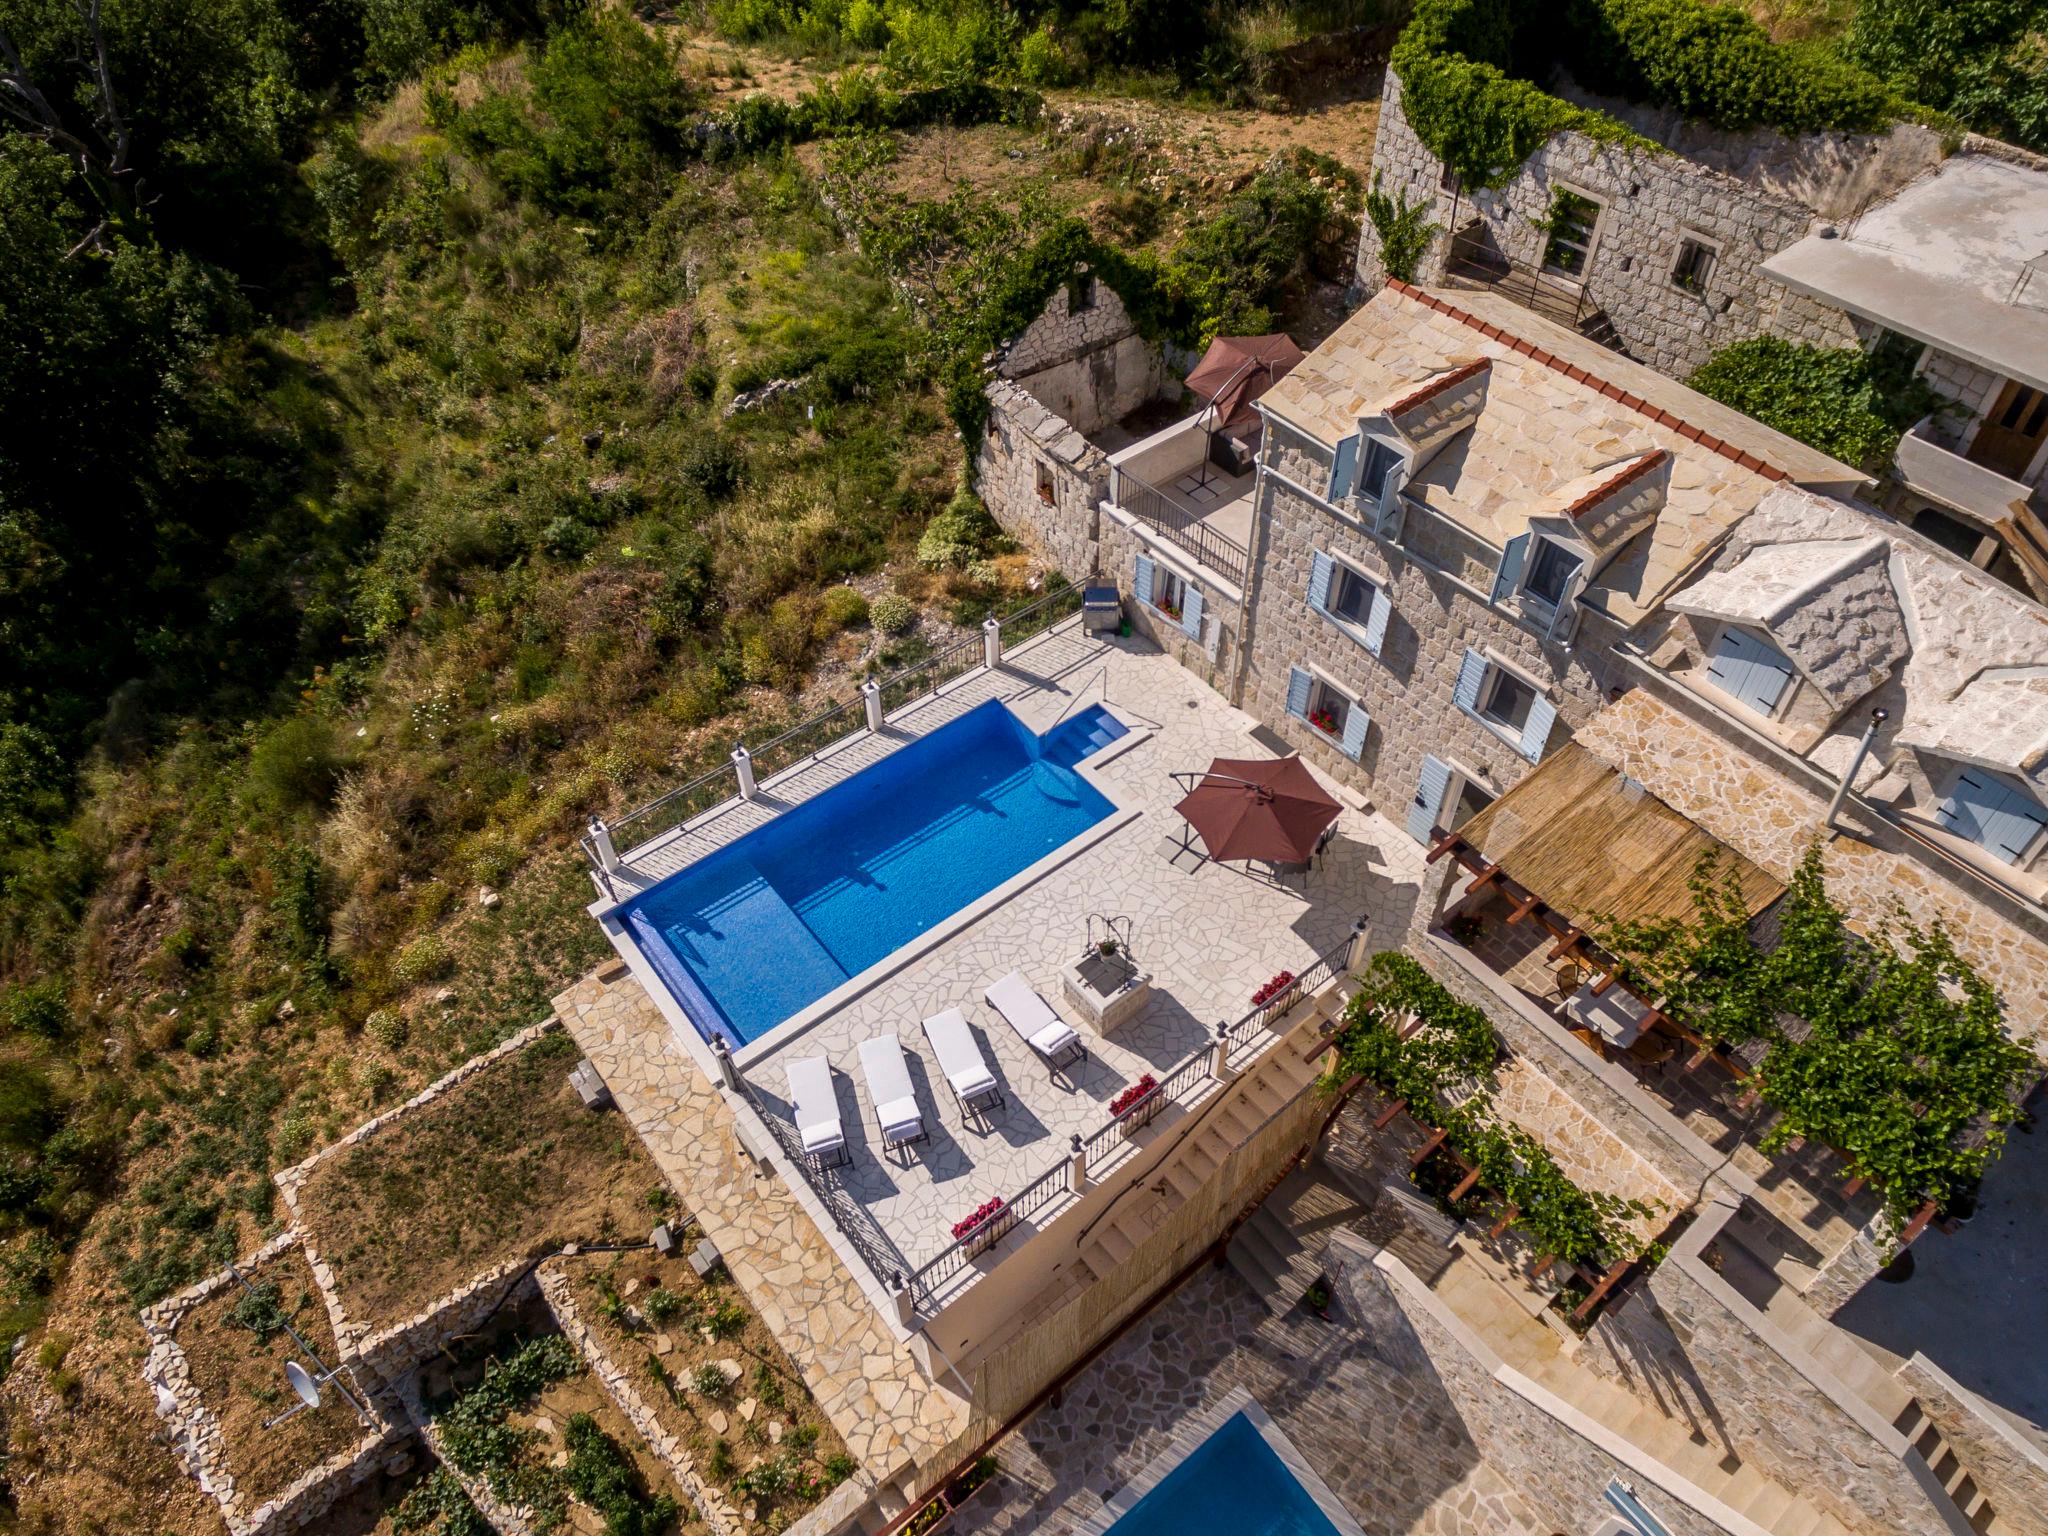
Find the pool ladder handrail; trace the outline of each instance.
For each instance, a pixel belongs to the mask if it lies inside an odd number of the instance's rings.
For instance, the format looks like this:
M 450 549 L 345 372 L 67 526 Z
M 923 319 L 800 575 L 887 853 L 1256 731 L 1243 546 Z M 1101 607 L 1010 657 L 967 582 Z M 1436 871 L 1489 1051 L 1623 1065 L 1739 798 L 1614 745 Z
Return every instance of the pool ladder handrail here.
M 1107 695 L 1107 666 L 1105 665 L 1077 688 L 1044 734 L 1048 734 L 1064 720 L 1069 712 L 1086 697 L 1090 685 L 1101 683 L 1101 702 L 1106 705 L 1109 701 Z

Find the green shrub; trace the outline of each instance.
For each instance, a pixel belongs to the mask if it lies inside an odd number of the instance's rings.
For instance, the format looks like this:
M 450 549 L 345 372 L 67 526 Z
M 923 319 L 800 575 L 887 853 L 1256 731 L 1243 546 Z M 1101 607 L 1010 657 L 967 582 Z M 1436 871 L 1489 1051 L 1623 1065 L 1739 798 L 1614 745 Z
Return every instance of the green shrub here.
M 541 546 L 551 555 L 562 560 L 577 560 L 588 554 L 598 543 L 599 533 L 586 523 L 570 517 L 556 517 L 547 523 L 540 535 Z
M 58 977 L 47 977 L 36 981 L 13 984 L 0 993 L 0 1022 L 10 1034 L 25 1034 L 50 1042 L 61 1040 L 70 1028 L 70 1015 L 63 982 Z
M 870 605 L 866 597 L 854 587 L 842 585 L 829 588 L 821 600 L 820 608 L 822 619 L 836 631 L 865 626 L 870 620 Z
M 870 608 L 871 622 L 876 630 L 887 636 L 900 636 L 908 633 L 916 624 L 918 617 L 918 607 L 907 598 L 898 593 L 887 593 L 875 599 Z
M 677 460 L 676 473 L 681 481 L 699 491 L 712 501 L 722 500 L 733 494 L 744 481 L 746 466 L 745 456 L 739 446 L 731 439 L 712 431 L 692 434 Z
M 641 1300 L 641 1309 L 650 1322 L 658 1326 L 664 1326 L 685 1314 L 690 1308 L 690 1302 L 680 1292 L 666 1287 L 657 1287 Z
M 604 1433 L 592 1415 L 578 1412 L 568 1419 L 563 1429 L 568 1458 L 565 1474 L 570 1491 L 603 1517 L 606 1536 L 656 1536 L 671 1524 L 679 1510 L 676 1501 L 666 1494 L 650 1497 L 636 1467 L 613 1440 Z
M 279 722 L 258 740 L 249 756 L 248 781 L 252 794 L 261 803 L 279 811 L 322 807 L 330 800 L 342 768 L 333 722 L 311 714 L 298 714 Z
M 1441 226 L 1427 220 L 1428 200 L 1411 204 L 1404 188 L 1393 198 L 1382 191 L 1380 178 L 1376 175 L 1373 187 L 1365 199 L 1366 214 L 1379 239 L 1379 254 L 1382 267 L 1388 278 L 1413 283 L 1421 260 Z
M 963 489 L 929 524 L 920 539 L 918 547 L 918 562 L 929 570 L 961 570 L 989 551 L 1001 539 L 1001 532 L 979 497 Z
M 707 1363 L 697 1367 L 692 1376 L 692 1385 L 698 1393 L 706 1397 L 716 1399 L 725 1397 L 731 1389 L 731 1383 L 725 1373 L 714 1364 Z
M 379 1008 L 371 1012 L 364 1021 L 364 1034 L 386 1051 L 396 1051 L 405 1043 L 408 1032 L 407 1022 L 402 1014 L 391 1008 Z
M 1690 387 L 1853 466 L 1870 466 L 1890 456 L 1906 428 L 1941 403 L 1925 382 L 1856 348 L 1817 348 L 1770 335 L 1738 342 L 1720 351 L 1687 380 Z
M 416 939 L 401 950 L 394 964 L 394 974 L 401 983 L 411 986 L 431 980 L 444 973 L 452 962 L 451 954 L 444 940 L 438 934 L 426 934 Z
M 249 1330 L 260 1342 L 283 1330 L 288 1320 L 279 1287 L 274 1282 L 262 1281 L 241 1292 L 230 1311 L 230 1319 L 236 1326 Z

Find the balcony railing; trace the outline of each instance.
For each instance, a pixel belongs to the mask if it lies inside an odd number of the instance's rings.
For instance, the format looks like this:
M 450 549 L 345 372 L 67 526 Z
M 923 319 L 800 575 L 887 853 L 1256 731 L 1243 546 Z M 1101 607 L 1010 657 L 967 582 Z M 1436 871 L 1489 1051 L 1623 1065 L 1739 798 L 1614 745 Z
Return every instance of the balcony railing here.
M 1272 1045 L 1271 1026 L 1292 1009 L 1347 973 L 1349 958 L 1365 927 L 1363 918 L 1350 935 L 1315 960 L 1282 991 L 1219 1030 L 1219 1039 L 1233 1073 Z M 1155 1091 L 1090 1135 L 1076 1138 L 1090 1179 L 1128 1143 L 1132 1121 L 1151 1118 L 1168 1105 L 1198 1098 L 1215 1080 L 1216 1043 L 1208 1043 L 1186 1055 L 1160 1077 Z M 938 1294 L 967 1271 L 982 1248 L 972 1231 L 949 1246 L 909 1277 L 914 1306 L 925 1316 L 935 1315 Z M 1071 1153 L 1006 1199 L 1003 1213 L 991 1219 L 1015 1226 L 1072 1194 Z
M 1491 289 L 1528 310 L 1576 330 L 1603 345 L 1621 351 L 1619 341 L 1608 315 L 1592 301 L 1588 284 L 1505 258 L 1490 245 L 1484 224 L 1475 222 L 1454 236 L 1446 256 L 1445 278 Z
M 1242 590 L 1248 577 L 1249 555 L 1247 548 L 1203 522 L 1200 515 L 1178 504 L 1164 492 L 1125 470 L 1114 470 L 1111 498 L 1117 507 Z

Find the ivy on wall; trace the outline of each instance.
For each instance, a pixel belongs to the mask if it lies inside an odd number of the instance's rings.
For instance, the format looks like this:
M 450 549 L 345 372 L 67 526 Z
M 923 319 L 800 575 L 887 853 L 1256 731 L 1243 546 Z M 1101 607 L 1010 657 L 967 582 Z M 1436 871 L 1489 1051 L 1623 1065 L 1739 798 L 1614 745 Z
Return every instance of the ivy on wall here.
M 2018 1114 L 2016 1101 L 2042 1064 L 2005 1034 L 1998 995 L 1958 953 L 1943 926 L 1919 927 L 1901 910 L 1867 942 L 1850 934 L 1845 913 L 1826 893 L 1820 846 L 1813 846 L 1797 868 L 1779 911 L 1779 939 L 1769 951 L 1757 947 L 1737 883 L 1705 856 L 1691 879 L 1694 912 L 1690 918 L 1602 925 L 1596 936 L 1634 986 L 1661 999 L 1665 1014 L 1707 1040 L 1725 1045 L 1768 1044 L 1750 1085 L 1780 1117 L 1761 1141 L 1766 1152 L 1777 1152 L 1801 1135 L 1836 1149 L 1881 1191 L 1886 1218 L 1897 1231 L 1926 1199 L 1943 1203 L 1979 1180 Z
M 1411 203 L 1405 191 L 1389 197 L 1377 178 L 1365 198 L 1365 212 L 1378 237 L 1381 266 L 1387 276 L 1405 282 L 1414 282 L 1422 258 L 1441 226 L 1426 219 L 1428 201 Z
M 1889 458 L 1906 429 L 1922 417 L 1942 407 L 1943 399 L 1907 365 L 1895 364 L 1857 348 L 1822 348 L 1764 335 L 1734 343 L 1714 355 L 1686 381 L 1688 386 L 1853 466 L 1870 466 Z
M 1776 44 L 1739 7 L 1698 0 L 1573 0 L 1563 6 L 1541 0 L 1420 0 L 1389 59 L 1402 84 L 1404 112 L 1421 141 L 1469 188 L 1499 187 L 1511 179 L 1532 152 L 1557 134 L 1571 129 L 1606 142 L 1647 149 L 1659 147 L 1607 114 L 1567 102 L 1541 87 L 1562 66 L 1587 89 L 1677 111 L 1730 131 L 1768 126 L 1791 132 L 1879 129 L 1905 112 L 1906 105 L 1879 79 L 1821 47 Z
M 1362 977 L 1363 985 L 1349 1003 L 1336 1041 L 1337 1061 L 1331 1084 L 1360 1075 L 1447 1134 L 1447 1144 L 1475 1168 L 1499 1215 L 1514 1208 L 1514 1222 L 1544 1251 L 1571 1265 L 1635 1254 L 1640 1247 L 1626 1223 L 1656 1214 L 1653 1205 L 1580 1188 L 1531 1135 L 1494 1113 L 1491 1075 L 1501 1053 L 1498 1040 L 1483 1011 L 1457 999 L 1407 954 L 1376 953 Z M 1403 1039 L 1396 1026 L 1413 1018 L 1421 1025 Z

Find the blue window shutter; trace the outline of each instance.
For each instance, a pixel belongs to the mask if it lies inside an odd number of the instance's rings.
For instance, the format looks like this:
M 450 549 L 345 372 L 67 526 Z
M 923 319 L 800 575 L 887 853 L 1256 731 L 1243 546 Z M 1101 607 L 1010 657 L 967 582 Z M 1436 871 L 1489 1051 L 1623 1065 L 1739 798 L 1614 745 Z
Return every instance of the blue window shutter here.
M 1546 696 L 1538 693 L 1533 699 L 1522 731 L 1519 748 L 1523 755 L 1532 762 L 1541 761 L 1557 712 L 1555 707 Z
M 1366 710 L 1354 701 L 1347 711 L 1342 739 L 1342 749 L 1346 755 L 1355 761 L 1361 757 L 1371 719 Z
M 1290 677 L 1287 698 L 1287 714 L 1306 720 L 1312 686 L 1312 677 L 1308 672 L 1298 667 L 1290 668 Z
M 1189 636 L 1199 640 L 1202 628 L 1203 599 L 1201 590 L 1189 584 L 1185 589 L 1181 627 Z
M 1485 657 L 1477 650 L 1468 648 L 1464 655 L 1454 693 L 1454 700 L 1459 708 L 1468 712 L 1476 712 L 1480 693 L 1489 665 Z
M 1365 648 L 1375 656 L 1380 656 L 1390 617 L 1391 604 L 1388 592 L 1377 584 L 1374 588 L 1372 607 L 1367 621 L 1364 639 Z
M 1143 555 L 1138 555 L 1135 562 L 1134 593 L 1139 602 L 1149 605 L 1153 602 L 1154 582 L 1154 563 Z
M 1770 716 L 1791 676 L 1791 666 L 1775 647 L 1745 630 L 1731 627 L 1724 629 L 1706 666 L 1709 679 L 1720 689 L 1762 715 Z
M 1354 484 L 1360 440 L 1356 433 L 1340 441 L 1335 450 L 1330 487 L 1329 500 L 1340 501 L 1350 495 Z
M 1418 790 L 1410 806 L 1406 824 L 1408 832 L 1419 842 L 1427 844 L 1441 811 L 1451 772 L 1449 764 L 1433 756 L 1426 756 L 1423 761 Z
M 2048 818 L 2040 804 L 1983 770 L 1972 769 L 1962 772 L 1950 797 L 1937 810 L 1937 820 L 1951 831 L 1974 842 L 2007 863 L 2014 863 L 2024 854 Z
M 1498 602 L 1513 592 L 1519 582 L 1532 542 L 1532 536 L 1525 533 L 1510 539 L 1504 547 L 1491 595 L 1493 601 Z
M 1308 605 L 1319 613 L 1326 612 L 1330 589 L 1334 575 L 1334 563 L 1329 555 L 1321 551 L 1313 551 L 1312 555 L 1311 574 L 1308 596 Z

